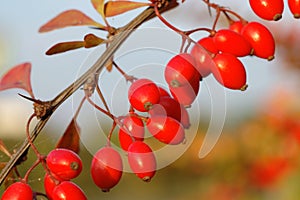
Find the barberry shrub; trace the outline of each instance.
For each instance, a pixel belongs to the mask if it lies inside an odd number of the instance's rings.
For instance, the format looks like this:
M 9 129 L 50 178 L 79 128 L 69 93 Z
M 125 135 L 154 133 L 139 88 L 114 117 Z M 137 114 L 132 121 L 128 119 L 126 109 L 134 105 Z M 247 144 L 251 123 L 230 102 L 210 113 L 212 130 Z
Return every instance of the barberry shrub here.
M 127 1 L 117 1 L 91 0 L 92 5 L 102 18 L 101 22 L 96 21 L 81 11 L 74 9 L 64 11 L 41 26 L 38 32 L 43 33 L 72 26 L 86 26 L 99 31 L 99 35 L 89 33 L 85 35 L 82 41 L 71 41 L 56 43 L 45 52 L 48 56 L 82 48 L 92 48 L 104 45 L 106 49 L 90 68 L 59 94 L 51 100 L 40 100 L 35 97 L 31 83 L 31 72 L 32 66 L 30 62 L 21 63 L 13 67 L 0 78 L 0 91 L 11 89 L 20 89 L 28 94 L 18 94 L 33 103 L 33 113 L 29 118 L 25 127 L 26 141 L 12 156 L 0 139 L 0 150 L 11 158 L 1 172 L 1 184 L 8 183 L 1 199 L 35 199 L 39 196 L 43 196 L 49 199 L 76 199 L 81 200 L 88 199 L 86 194 L 74 180 L 80 175 L 83 169 L 89 169 L 92 181 L 100 190 L 107 192 L 117 186 L 126 171 L 125 166 L 138 178 L 145 182 L 149 182 L 156 176 L 160 166 L 158 157 L 160 152 L 158 148 L 176 148 L 189 142 L 189 128 L 196 125 L 192 123 L 190 112 L 199 96 L 205 79 L 209 77 L 215 79 L 221 88 L 234 92 L 244 92 L 251 83 L 247 77 L 252 75 L 248 73 L 244 60 L 250 58 L 261 59 L 266 62 L 271 61 L 275 58 L 276 43 L 271 30 L 262 22 L 248 20 L 226 6 L 216 4 L 207 0 L 203 0 L 203 4 L 208 7 L 208 16 L 214 12 L 215 16 L 212 20 L 212 26 L 208 28 L 203 26 L 195 27 L 190 30 L 182 30 L 165 18 L 163 13 L 189 3 L 173 0 Z M 166 59 L 161 71 L 164 84 L 159 83 L 146 74 L 142 77 L 130 74 L 124 70 L 122 62 L 115 58 L 116 52 L 123 43 L 139 26 L 148 21 L 156 19 L 163 24 L 166 28 L 183 39 L 177 42 L 180 46 L 170 59 Z M 106 134 L 105 146 L 101 144 L 89 163 L 83 163 L 80 157 L 80 135 L 89 133 L 81 133 L 78 121 L 80 113 L 84 103 L 87 103 L 99 113 L 111 121 L 110 129 Z M 53 114 L 76 90 L 82 93 L 82 99 L 65 131 L 50 152 L 42 154 L 35 144 L 35 140 Z M 108 76 L 115 69 L 127 83 L 126 95 L 122 98 L 128 103 L 120 105 L 127 111 L 123 114 L 115 113 L 108 103 L 112 99 L 107 99 L 104 89 L 100 82 L 102 73 Z M 281 19 L 284 6 L 283 0 L 267 1 L 250 0 L 250 6 L 255 14 L 263 19 L 277 21 Z M 37 166 L 41 166 L 44 172 L 43 177 L 44 192 L 39 192 L 30 186 L 30 175 Z M 135 9 L 141 9 L 140 13 L 126 25 L 119 27 L 113 26 L 111 18 Z M 21 163 L 25 162 L 29 148 L 36 154 L 36 160 L 24 174 L 20 174 L 17 169 Z M 299 18 L 299 1 L 288 1 L 289 8 L 294 18 Z M 193 34 L 203 32 L 204 36 L 194 39 Z M 223 24 L 222 17 L 227 23 Z M 106 33 L 106 37 L 101 36 Z

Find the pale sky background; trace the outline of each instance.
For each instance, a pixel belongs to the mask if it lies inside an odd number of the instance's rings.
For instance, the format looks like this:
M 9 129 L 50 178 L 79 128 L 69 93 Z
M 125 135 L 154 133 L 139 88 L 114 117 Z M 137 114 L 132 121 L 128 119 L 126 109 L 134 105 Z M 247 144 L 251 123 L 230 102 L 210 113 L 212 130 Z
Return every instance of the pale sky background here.
M 68 28 L 42 34 L 38 33 L 39 27 L 61 12 L 70 9 L 79 9 L 95 20 L 101 22 L 100 16 L 94 9 L 89 1 L 77 0 L 28 0 L 24 1 L 10 0 L 3 0 L 0 9 L 0 75 L 11 67 L 23 62 L 32 62 L 32 84 L 36 98 L 44 100 L 50 100 L 74 80 L 82 69 L 82 63 L 86 63 L 85 59 L 92 53 L 93 49 L 86 50 L 82 49 L 54 56 L 47 56 L 43 53 L 51 46 L 58 42 L 76 40 L 82 40 L 85 34 L 90 33 L 98 34 L 98 31 L 84 27 Z M 281 83 L 282 77 L 290 76 L 276 66 L 280 64 L 280 58 L 270 62 L 256 58 L 243 58 L 242 60 L 247 68 L 249 88 L 244 92 L 226 90 L 226 121 L 227 125 L 255 111 L 255 107 L 263 101 L 264 95 L 271 91 L 280 84 L 289 84 L 287 81 Z M 32 104 L 18 97 L 17 92 L 25 93 L 19 90 L 11 90 L 0 93 L 0 137 L 5 137 L 9 134 L 17 132 L 23 135 L 25 123 L 32 110 Z M 196 27 L 210 27 L 212 22 L 203 3 L 198 0 L 188 0 L 176 11 L 172 11 L 164 15 L 175 25 L 184 29 L 190 29 Z M 70 120 L 72 115 L 73 105 L 77 105 L 82 93 L 78 92 L 75 96 L 74 103 L 71 99 L 61 106 L 50 122 L 53 126 L 62 131 Z M 216 84 L 211 77 L 203 87 L 203 92 L 199 95 L 198 100 L 202 116 L 210 117 L 211 108 L 208 90 L 221 89 L 220 85 Z M 261 21 L 250 10 L 249 6 L 243 1 L 229 0 L 214 1 L 235 10 L 239 9 L 238 13 L 247 19 Z M 121 25 L 143 9 L 110 19 L 111 24 L 117 26 Z M 80 123 L 84 126 L 93 120 L 89 117 L 95 118 L 94 112 L 86 106 L 83 111 Z M 180 40 L 176 41 L 171 40 L 166 37 L 162 43 L 167 50 L 171 46 L 169 51 L 175 51 L 174 45 L 180 45 Z M 106 74 L 107 94 L 112 90 L 108 86 L 117 81 Z M 130 40 L 129 45 L 139 45 L 142 49 L 143 36 L 142 38 Z M 142 27 L 164 27 L 160 22 L 152 21 Z M 134 57 L 123 60 L 128 64 L 136 61 Z M 151 31 L 147 30 L 147 41 L 151 41 Z M 279 25 L 285 24 L 290 19 L 283 19 Z M 120 61 L 127 57 L 121 56 Z M 115 99 L 112 104 L 117 106 Z M 143 63 L 136 63 L 133 65 L 140 65 Z M 90 65 L 84 64 L 84 68 Z M 164 62 L 158 59 L 157 62 Z

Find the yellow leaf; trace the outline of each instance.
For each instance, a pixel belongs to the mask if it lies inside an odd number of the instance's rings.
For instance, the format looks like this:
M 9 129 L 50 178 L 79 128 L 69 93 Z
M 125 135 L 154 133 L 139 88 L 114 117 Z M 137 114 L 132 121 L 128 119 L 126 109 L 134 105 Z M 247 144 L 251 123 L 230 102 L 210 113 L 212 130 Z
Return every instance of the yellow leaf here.
M 76 10 L 72 9 L 74 10 L 69 10 L 65 11 L 58 15 L 48 22 L 41 27 L 40 26 L 39 32 L 46 32 L 51 31 L 57 29 L 64 28 L 70 26 L 93 26 L 104 30 L 105 26 L 95 21 L 80 11 L 78 10 Z
M 104 0 L 91 0 L 91 2 L 93 6 L 102 17 L 103 19 L 105 18 L 104 11 Z
M 118 15 L 126 12 L 131 10 L 150 5 L 150 3 L 135 2 L 131 1 L 109 1 L 105 4 L 104 11 L 106 17 L 110 17 Z

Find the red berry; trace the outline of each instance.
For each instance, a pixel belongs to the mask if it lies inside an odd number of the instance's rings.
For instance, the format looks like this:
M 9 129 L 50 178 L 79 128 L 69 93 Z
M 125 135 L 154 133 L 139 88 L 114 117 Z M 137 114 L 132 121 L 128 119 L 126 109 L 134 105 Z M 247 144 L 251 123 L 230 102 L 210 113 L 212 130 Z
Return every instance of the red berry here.
M 128 151 L 128 160 L 130 167 L 135 174 L 144 181 L 148 182 L 149 181 L 150 181 L 155 174 L 156 172 L 156 161 L 154 153 L 153 153 L 151 148 L 145 143 L 141 141 L 136 141 L 129 146 Z
M 122 160 L 120 155 L 116 150 L 111 147 L 103 147 L 95 153 L 91 165 L 91 175 L 94 182 L 103 192 L 107 192 L 119 182 L 121 178 L 122 174 L 123 167 Z
M 199 72 L 195 69 L 196 64 L 194 58 L 189 54 L 183 53 L 175 56 L 169 61 L 165 69 L 164 73 L 165 79 L 168 84 L 173 87 L 178 87 L 183 85 L 188 84 L 189 81 L 193 79 L 194 75 Z
M 214 35 L 213 40 L 216 46 L 221 52 L 228 53 L 232 54 L 238 57 L 246 56 L 250 54 L 252 49 L 251 44 L 240 34 L 228 29 L 223 29 L 218 31 L 216 31 L 218 32 Z
M 160 92 L 156 84 L 151 81 L 152 80 L 146 79 L 140 79 L 133 82 L 128 91 L 128 97 L 129 101 L 133 108 L 139 111 L 144 112 L 149 110 L 153 104 L 154 104 L 158 103 L 160 96 Z
M 81 172 L 82 170 L 82 162 L 79 156 L 74 152 L 68 149 L 59 148 L 51 151 L 48 155 L 46 159 L 46 162 L 48 167 L 51 172 L 59 178 L 63 180 L 70 180 L 77 177 Z
M 284 10 L 284 4 L 283 0 L 249 0 L 250 5 L 255 14 L 257 15 L 263 19 L 268 20 L 272 20 L 276 21 L 282 18 L 283 8 Z
M 241 34 L 243 28 L 246 23 L 247 25 L 247 22 L 237 21 L 235 21 L 231 23 L 229 27 L 229 29 L 237 33 Z
M 133 137 L 126 133 L 123 129 L 119 129 L 118 135 L 120 146 L 124 151 L 128 151 L 128 148 L 130 145 L 131 144 L 135 141 L 136 141 Z M 143 141 L 142 139 L 141 141 Z
M 254 55 L 258 57 L 270 60 L 274 59 L 275 47 L 275 42 L 271 32 L 263 25 L 261 23 L 255 22 L 251 22 L 247 24 L 246 24 L 242 30 L 242 34 L 250 43 L 254 51 Z
M 160 97 L 167 96 L 171 97 L 170 96 L 170 95 L 164 88 L 160 87 L 158 87 L 160 93 Z
M 234 56 L 234 55 L 226 53 L 221 53 L 223 54 L 218 54 L 214 57 L 215 67 L 212 71 L 213 74 L 217 81 L 225 87 L 230 89 L 245 90 L 247 86 L 246 83 L 246 72 L 244 66 L 241 61 Z
M 191 83 L 178 87 L 171 87 L 169 88 L 172 95 L 179 103 L 184 105 L 185 106 L 189 106 L 193 103 L 197 96 L 199 92 L 200 84 L 200 80 L 199 75 L 198 77 L 194 77 L 194 79 L 189 82 Z
M 127 116 L 123 119 L 123 127 L 120 127 L 119 132 L 119 141 L 121 146 L 123 150 L 127 151 L 128 147 L 132 142 L 136 140 L 143 141 L 144 139 L 144 135 L 145 131 L 144 129 L 144 125 L 143 121 L 136 115 L 132 114 Z
M 124 118 L 123 121 L 123 126 L 125 127 L 123 131 L 127 132 L 127 134 L 131 135 L 132 136 L 136 139 L 139 140 L 144 138 L 144 134 L 145 132 L 144 128 L 144 124 L 142 120 L 136 115 L 132 114 L 134 115 L 129 115 Z M 129 131 L 129 134 L 128 132 L 126 131 Z
M 1 200 L 32 200 L 33 198 L 33 192 L 31 188 L 28 184 L 20 182 L 16 182 L 12 184 L 4 191 L 4 192 L 1 198 Z
M 63 181 L 54 188 L 52 197 L 53 196 L 52 200 L 87 200 L 87 198 L 86 196 L 79 186 L 78 187 L 75 183 L 68 181 Z
M 47 173 L 46 172 L 44 179 L 44 186 L 45 192 L 49 199 L 53 199 L 53 191 L 56 186 L 61 182 L 54 177 L 54 176 Z
M 291 12 L 293 14 L 294 18 L 300 18 L 300 0 L 288 0 L 288 5 Z
M 181 124 L 181 123 L 174 119 L 170 117 L 160 116 L 153 116 L 148 119 L 147 123 L 147 127 L 150 133 L 158 140 L 164 143 L 169 144 L 175 145 L 183 142 L 185 138 L 185 135 L 184 128 Z
M 156 115 L 167 116 L 171 117 L 177 120 L 177 121 L 181 121 L 181 107 L 179 103 L 174 99 L 170 97 L 168 97 L 164 96 L 166 97 L 161 97 L 159 103 L 154 105 L 153 105 L 152 109 L 149 110 L 149 113 L 151 117 Z
M 201 75 L 203 77 L 204 77 L 208 76 L 211 72 L 211 67 L 213 64 L 211 56 L 211 54 L 217 54 L 219 50 L 216 47 L 213 41 L 213 38 L 211 37 L 205 37 L 201 39 L 193 46 L 193 47 L 191 51 L 192 56 L 195 58 L 196 62 L 196 68 Z

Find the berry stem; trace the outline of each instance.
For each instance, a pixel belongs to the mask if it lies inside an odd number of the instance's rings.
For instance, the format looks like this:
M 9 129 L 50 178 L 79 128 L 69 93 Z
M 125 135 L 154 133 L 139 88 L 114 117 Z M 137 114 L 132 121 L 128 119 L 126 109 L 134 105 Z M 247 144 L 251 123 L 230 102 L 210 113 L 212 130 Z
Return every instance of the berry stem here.
M 157 4 L 155 5 L 154 6 L 154 10 L 156 15 L 160 20 L 161 21 L 168 27 L 176 32 L 180 33 L 178 34 L 183 34 L 183 32 L 168 22 L 167 20 L 163 18 L 159 11 Z
M 73 117 L 74 120 L 76 120 L 84 103 L 86 99 L 86 96 L 84 96 L 81 101 Z
M 34 163 L 27 171 L 23 179 L 26 184 L 28 182 L 28 178 L 30 174 L 35 168 L 36 167 L 41 163 L 41 159 L 38 158 Z
M 137 80 L 137 78 L 133 76 L 129 75 L 123 71 L 115 61 L 113 61 L 113 64 L 118 71 L 123 75 L 126 80 L 126 81 L 130 81 L 131 83 L 135 80 Z
M 110 110 L 107 103 L 101 90 L 101 89 L 97 83 L 96 85 L 96 89 L 97 93 L 101 100 L 104 106 L 108 113 L 109 112 L 110 114 Z
M 31 139 L 29 128 L 30 128 L 30 124 L 32 120 L 36 115 L 35 113 L 31 115 L 27 122 L 26 127 L 26 133 L 27 139 L 30 145 L 34 152 L 37 156 L 39 159 L 41 156 L 41 155 L 38 150 L 33 143 Z
M 90 104 L 98 110 L 103 113 L 109 117 L 114 120 L 115 118 L 115 116 L 111 113 L 110 112 L 105 110 L 93 102 L 87 94 L 86 97 L 86 98 Z
M 110 143 L 113 132 L 117 124 L 115 121 L 116 120 L 114 120 L 111 128 L 109 133 L 107 137 L 108 141 L 107 142 L 107 146 L 111 146 L 111 143 Z

